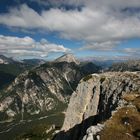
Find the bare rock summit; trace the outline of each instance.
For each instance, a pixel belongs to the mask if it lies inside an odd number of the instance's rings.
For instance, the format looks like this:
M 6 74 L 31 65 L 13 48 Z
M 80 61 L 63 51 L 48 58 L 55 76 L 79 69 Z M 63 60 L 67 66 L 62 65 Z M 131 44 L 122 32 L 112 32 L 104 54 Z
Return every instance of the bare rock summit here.
M 75 58 L 76 57 L 72 54 L 66 54 L 56 59 L 55 62 L 63 62 L 72 63 L 73 62 L 77 64 L 77 65 L 81 63 Z

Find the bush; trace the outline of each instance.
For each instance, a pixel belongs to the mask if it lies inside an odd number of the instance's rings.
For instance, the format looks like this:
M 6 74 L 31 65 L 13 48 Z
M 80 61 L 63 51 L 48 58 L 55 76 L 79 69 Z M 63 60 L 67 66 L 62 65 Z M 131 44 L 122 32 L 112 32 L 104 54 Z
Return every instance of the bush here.
M 82 79 L 84 80 L 82 81 L 87 81 L 92 78 L 92 75 L 88 75 Z

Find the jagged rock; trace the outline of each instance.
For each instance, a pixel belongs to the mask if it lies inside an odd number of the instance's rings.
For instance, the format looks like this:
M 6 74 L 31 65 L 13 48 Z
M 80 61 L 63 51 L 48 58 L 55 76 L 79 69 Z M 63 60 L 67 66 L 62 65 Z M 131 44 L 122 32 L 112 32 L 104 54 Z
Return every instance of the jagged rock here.
M 6 111 L 6 112 L 9 117 L 13 117 L 17 114 L 15 112 L 10 109 Z
M 86 140 L 94 140 L 93 135 L 91 133 L 89 134 L 88 135 L 85 139 Z
M 139 94 L 140 88 L 140 73 L 138 72 L 110 72 L 106 73 L 98 74 L 93 74 L 85 77 L 81 80 L 76 90 L 72 95 L 69 103 L 64 122 L 62 129 L 67 136 L 66 139 L 70 140 L 75 139 L 82 139 L 82 138 L 85 134 L 85 129 L 93 125 L 94 124 L 95 125 L 99 122 L 104 121 L 110 117 L 111 117 L 112 112 L 116 110 L 118 107 L 120 108 L 124 106 L 129 105 L 129 102 L 126 102 L 122 97 L 127 94 L 131 93 L 135 94 L 137 91 Z M 68 136 L 67 134 L 68 131 Z
M 103 129 L 104 125 L 100 124 L 95 125 L 97 126 L 92 126 L 87 129 L 86 134 L 83 138 L 83 140 L 88 140 L 92 138 L 92 140 L 100 140 L 100 136 L 97 134 Z
M 86 133 L 88 134 L 91 133 L 94 135 L 95 135 L 103 129 L 104 125 L 100 124 L 95 125 L 97 126 L 92 126 L 88 128 Z
M 100 77 L 97 75 L 93 75 L 95 76 L 94 78 L 90 78 L 88 81 L 84 81 L 79 84 L 77 89 L 73 94 L 70 100 L 70 101 L 66 114 L 66 116 L 63 127 L 61 128 L 65 130 L 65 131 L 77 124 L 81 123 L 83 119 L 84 120 L 86 119 L 90 116 L 98 114 L 97 113 L 99 99 L 100 93 Z M 94 89 L 96 86 L 96 90 L 94 90 Z M 93 89 L 94 91 L 94 95 L 93 93 Z

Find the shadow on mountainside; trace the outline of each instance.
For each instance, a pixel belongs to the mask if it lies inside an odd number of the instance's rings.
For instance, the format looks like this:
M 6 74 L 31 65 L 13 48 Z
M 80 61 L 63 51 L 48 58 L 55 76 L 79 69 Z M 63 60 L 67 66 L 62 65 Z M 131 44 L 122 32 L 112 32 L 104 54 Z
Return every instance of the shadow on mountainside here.
M 86 134 L 86 130 L 91 126 L 93 125 L 97 125 L 97 123 L 101 123 L 99 122 L 104 121 L 103 116 L 105 114 L 103 111 L 103 114 L 97 114 L 99 115 L 92 116 L 84 120 L 79 124 L 76 125 L 72 128 L 67 131 L 61 131 L 58 133 L 57 134 L 53 139 L 54 140 L 82 140 L 85 134 Z

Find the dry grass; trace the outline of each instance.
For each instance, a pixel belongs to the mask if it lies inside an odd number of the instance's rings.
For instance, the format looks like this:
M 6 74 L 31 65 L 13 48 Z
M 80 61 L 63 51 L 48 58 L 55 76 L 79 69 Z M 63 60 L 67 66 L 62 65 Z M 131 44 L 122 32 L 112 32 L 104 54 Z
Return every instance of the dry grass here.
M 135 107 L 136 105 L 136 107 L 140 113 L 140 94 L 137 93 L 139 92 L 134 92 L 132 93 L 126 94 L 122 96 L 122 100 L 123 99 L 128 102 L 131 102 Z
M 132 101 L 133 104 L 133 106 L 134 104 L 140 113 L 140 96 L 138 96 L 138 98 L 137 96 L 133 102 Z
M 92 75 L 91 74 L 86 76 L 83 78 L 83 81 L 87 81 L 92 78 Z
M 101 140 L 139 140 L 140 138 L 138 135 L 139 135 L 140 131 L 140 112 L 134 107 L 124 107 L 116 112 L 112 117 L 112 118 L 108 120 L 105 124 L 105 128 L 104 129 L 101 133 Z
M 105 123 L 105 127 L 103 131 L 101 133 L 101 140 L 140 140 L 140 94 L 136 93 L 137 92 L 133 93 L 126 94 L 122 96 L 123 99 L 128 102 L 133 104 L 135 106 L 133 107 L 125 107 L 120 109 L 115 113 L 114 114 L 111 119 L 110 119 Z
M 122 96 L 122 100 L 123 99 L 128 102 L 130 102 L 136 99 L 137 96 L 138 98 L 139 94 L 136 92 L 132 92 L 134 93 L 125 94 Z

